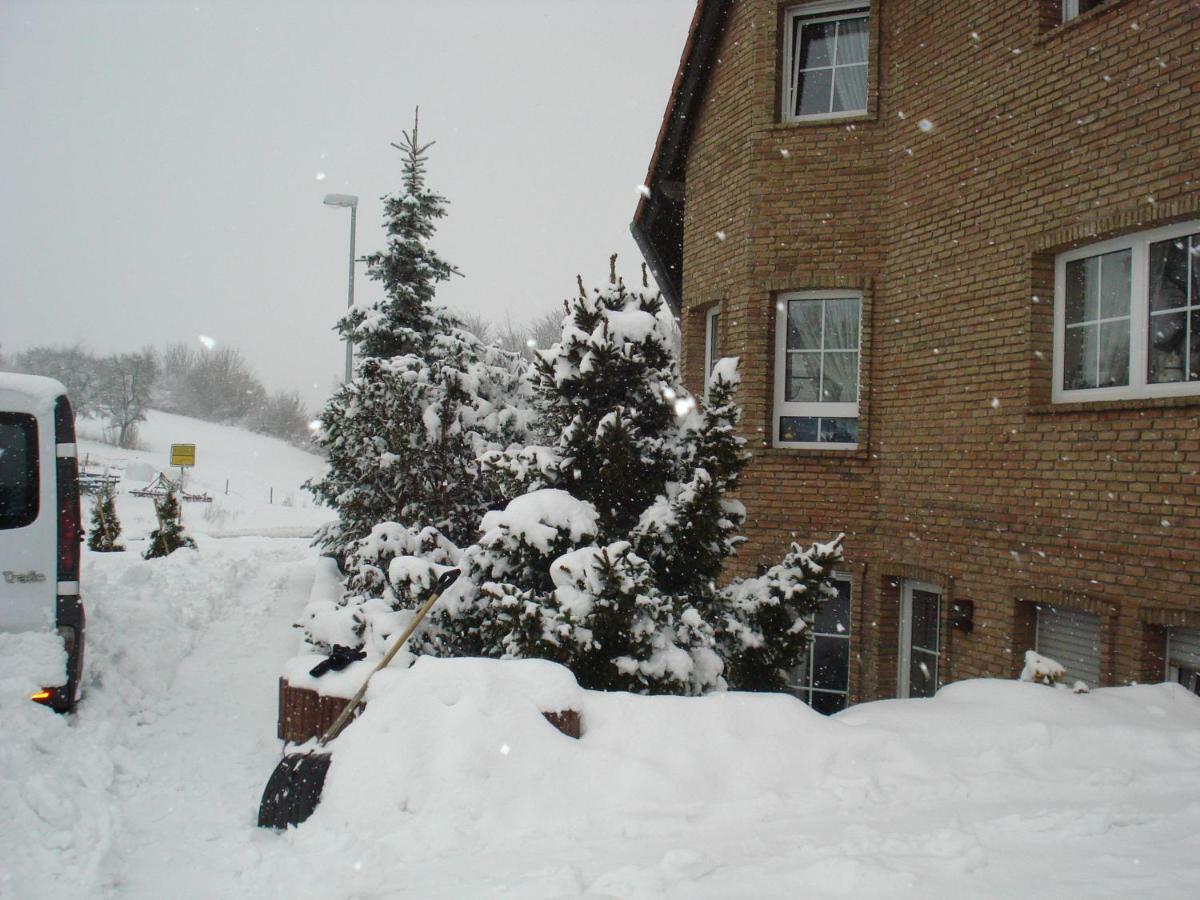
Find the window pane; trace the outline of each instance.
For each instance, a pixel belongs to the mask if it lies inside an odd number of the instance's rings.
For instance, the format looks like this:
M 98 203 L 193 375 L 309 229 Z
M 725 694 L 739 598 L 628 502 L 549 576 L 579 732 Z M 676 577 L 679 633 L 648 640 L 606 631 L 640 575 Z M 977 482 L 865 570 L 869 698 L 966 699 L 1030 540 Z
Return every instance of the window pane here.
M 1188 238 L 1183 237 L 1150 244 L 1150 305 L 1151 311 L 1172 309 L 1187 305 L 1188 299 Z
M 804 115 L 825 114 L 831 111 L 831 93 L 832 69 L 818 69 L 800 73 L 796 115 Z
M 837 693 L 813 692 L 811 696 L 811 705 L 814 710 L 824 715 L 830 715 L 845 709 L 847 705 L 847 698 L 845 694 Z
M 819 382 L 821 354 L 813 352 L 788 352 L 786 358 L 785 402 L 814 402 L 819 400 Z
M 1098 325 L 1087 325 L 1067 328 L 1065 335 L 1063 383 L 1065 390 L 1073 390 L 1093 388 L 1097 386 L 1097 345 L 1099 334 Z
M 788 325 L 787 346 L 788 350 L 820 350 L 822 343 L 822 301 L 788 301 Z
M 830 634 L 848 636 L 850 628 L 850 596 L 851 586 L 849 582 L 836 579 L 834 586 L 838 592 L 837 598 L 824 601 L 817 612 L 813 626 L 814 632 L 818 634 Z
M 1066 264 L 1066 323 L 1071 324 L 1095 320 L 1097 316 L 1097 308 L 1099 261 L 1098 256 L 1085 259 L 1072 261 Z
M 1191 247 L 1190 252 L 1191 285 L 1190 302 L 1194 305 L 1200 304 L 1200 234 L 1190 236 Z
M 859 349 L 859 301 L 857 297 L 824 301 L 825 307 L 825 324 L 824 349 Z
M 1105 322 L 1100 325 L 1100 352 L 1098 378 L 1098 384 L 1102 387 L 1129 385 L 1129 321 L 1125 319 L 1112 322 Z
M 820 422 L 820 443 L 857 443 L 857 418 L 835 418 L 821 417 Z
M 912 593 L 911 645 L 915 648 L 922 648 L 935 652 L 938 648 L 938 621 L 940 594 L 913 588 Z
M 1183 355 L 1187 333 L 1186 312 L 1152 315 L 1150 318 L 1147 378 L 1150 383 L 1171 383 L 1185 380 Z
M 846 690 L 848 685 L 849 641 L 841 638 L 819 636 L 814 639 L 812 648 L 813 658 L 813 682 L 812 687 L 833 690 Z
M 911 656 L 910 665 L 909 696 L 914 698 L 925 697 L 931 697 L 936 693 L 937 660 L 936 656 L 914 649 Z
M 866 17 L 854 18 L 838 22 L 836 57 L 836 64 L 840 66 L 867 62 L 868 31 Z
M 717 352 L 717 345 L 720 313 L 714 313 L 709 318 L 709 326 L 710 330 L 708 352 L 708 371 L 705 375 L 710 374 L 718 359 Z
M 855 402 L 858 397 L 858 352 L 831 352 L 824 355 L 824 367 L 820 399 L 825 402 Z
M 36 419 L 31 415 L 2 413 L 0 417 L 0 529 L 21 528 L 27 526 L 38 516 L 39 482 Z
M 817 442 L 818 436 L 818 425 L 819 419 L 815 417 L 792 417 L 786 416 L 780 418 L 780 440 L 787 442 Z
M 1131 251 L 1125 250 L 1115 253 L 1105 254 L 1101 258 L 1101 287 L 1100 318 L 1109 318 L 1129 315 L 1131 275 Z
M 818 67 L 827 67 L 833 65 L 833 50 L 836 22 L 806 23 L 800 20 L 799 61 L 799 68 L 803 70 Z
M 1200 309 L 1191 311 L 1190 335 L 1189 370 L 1188 381 L 1200 381 Z
M 834 68 L 834 87 L 832 103 L 832 112 L 866 111 L 867 68 L 866 64 Z

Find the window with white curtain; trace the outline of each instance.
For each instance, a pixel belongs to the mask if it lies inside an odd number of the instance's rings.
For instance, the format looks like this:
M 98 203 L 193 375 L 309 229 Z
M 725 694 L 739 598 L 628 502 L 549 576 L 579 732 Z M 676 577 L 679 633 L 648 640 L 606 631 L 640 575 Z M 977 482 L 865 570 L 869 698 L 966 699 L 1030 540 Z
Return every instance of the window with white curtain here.
M 796 6 L 785 12 L 782 90 L 782 117 L 786 122 L 863 115 L 867 109 L 868 46 L 868 5 L 861 2 L 815 2 Z
M 780 295 L 777 305 L 774 412 L 774 443 L 778 446 L 820 448 L 853 448 L 857 446 L 858 428 L 861 294 L 842 291 L 809 291 Z
M 1056 268 L 1054 401 L 1068 402 L 1200 394 L 1200 221 L 1193 221 L 1083 247 L 1058 256 Z

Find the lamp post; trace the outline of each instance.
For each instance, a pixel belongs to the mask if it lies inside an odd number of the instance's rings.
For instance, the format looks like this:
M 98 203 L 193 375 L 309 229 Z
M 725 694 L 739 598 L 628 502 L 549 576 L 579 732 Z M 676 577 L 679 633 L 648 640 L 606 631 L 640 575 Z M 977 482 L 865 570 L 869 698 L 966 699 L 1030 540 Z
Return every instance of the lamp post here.
M 358 199 L 357 195 L 339 194 L 327 194 L 322 202 L 327 206 L 340 207 L 347 207 L 351 209 L 350 230 L 349 274 L 348 285 L 348 310 L 352 309 L 354 300 L 354 276 L 356 213 Z M 345 372 L 345 382 L 349 383 L 352 378 L 352 341 L 347 337 Z

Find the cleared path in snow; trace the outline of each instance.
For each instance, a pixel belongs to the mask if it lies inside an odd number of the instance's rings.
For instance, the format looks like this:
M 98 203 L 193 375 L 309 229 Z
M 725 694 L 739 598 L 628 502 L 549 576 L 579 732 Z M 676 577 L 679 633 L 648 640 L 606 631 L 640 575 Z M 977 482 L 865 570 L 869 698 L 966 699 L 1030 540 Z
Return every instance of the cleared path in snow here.
M 90 681 L 78 728 L 112 726 L 115 756 L 122 760 L 123 775 L 112 786 L 116 825 L 112 844 L 98 872 L 101 888 L 123 897 L 206 897 L 237 894 L 239 874 L 259 860 L 252 833 L 259 792 L 278 759 L 279 745 L 274 732 L 277 696 L 276 680 L 282 661 L 296 652 L 296 633 L 290 626 L 308 597 L 316 554 L 305 540 L 234 538 L 202 541 L 199 553 L 178 552 L 167 559 L 145 563 L 131 553 L 90 559 L 91 642 Z

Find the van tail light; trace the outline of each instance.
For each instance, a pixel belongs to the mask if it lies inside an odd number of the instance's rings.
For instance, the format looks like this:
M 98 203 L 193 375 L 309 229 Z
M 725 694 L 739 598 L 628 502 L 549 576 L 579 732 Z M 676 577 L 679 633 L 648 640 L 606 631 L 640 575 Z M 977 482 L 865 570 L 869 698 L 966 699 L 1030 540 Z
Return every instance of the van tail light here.
M 45 703 L 52 698 L 52 691 L 44 689 L 32 694 L 30 699 L 35 702 Z
M 79 594 L 78 586 L 80 563 L 80 541 L 83 534 L 78 486 L 77 455 L 73 412 L 66 396 L 59 396 L 55 410 L 55 425 L 57 478 L 58 536 L 58 571 L 59 593 Z M 64 581 L 70 585 L 64 590 Z

